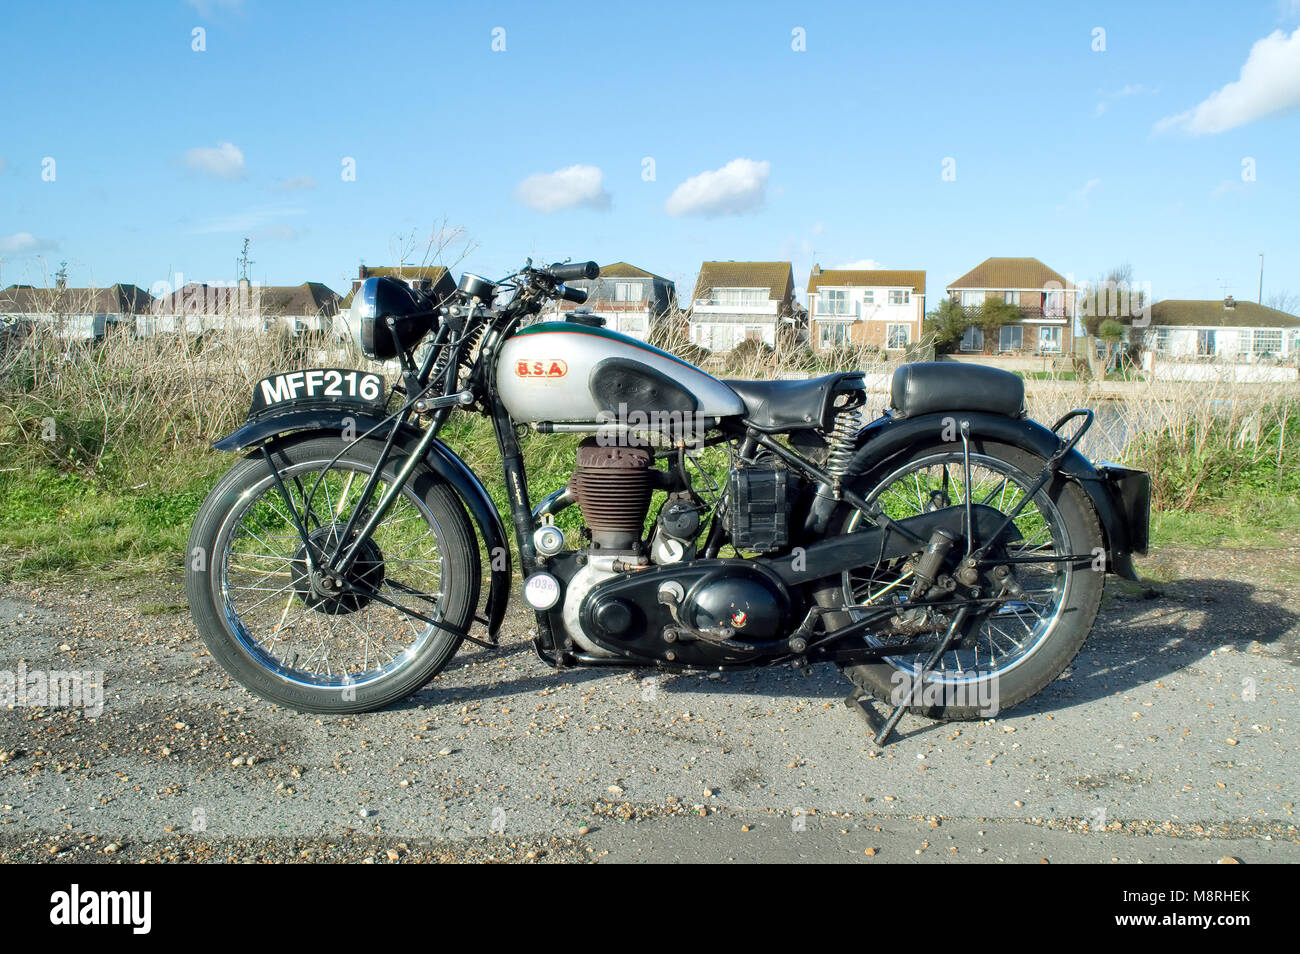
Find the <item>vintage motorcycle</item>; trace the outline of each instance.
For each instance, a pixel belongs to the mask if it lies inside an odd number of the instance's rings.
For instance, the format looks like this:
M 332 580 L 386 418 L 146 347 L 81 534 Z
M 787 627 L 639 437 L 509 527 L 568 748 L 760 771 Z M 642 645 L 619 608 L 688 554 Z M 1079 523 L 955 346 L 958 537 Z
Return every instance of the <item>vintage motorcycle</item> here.
M 536 613 L 535 652 L 551 666 L 715 670 L 828 662 L 841 666 L 855 687 L 847 702 L 869 717 L 881 744 L 907 709 L 940 719 L 980 718 L 1029 698 L 1065 670 L 1093 626 L 1108 572 L 1136 580 L 1132 558 L 1148 546 L 1149 475 L 1087 460 L 1077 449 L 1093 412 L 1073 410 L 1049 428 L 1026 418 L 1021 378 L 989 367 L 952 363 L 907 363 L 893 375 L 889 410 L 866 423 L 864 374 L 838 373 L 806 380 L 718 380 L 668 352 L 610 330 L 589 311 L 536 320 L 554 302 L 584 303 L 587 292 L 564 283 L 598 278 L 595 262 L 536 267 L 531 263 L 495 283 L 466 272 L 454 292 L 420 291 L 392 278 L 369 278 L 359 287 L 346 320 L 363 354 L 401 369 L 391 390 L 381 374 L 342 368 L 295 371 L 259 381 L 247 422 L 215 447 L 246 454 L 213 489 L 198 512 L 189 545 L 187 592 L 193 616 L 213 656 L 254 694 L 303 712 L 344 713 L 377 709 L 421 689 L 466 641 L 494 648 L 514 582 L 504 523 L 482 481 L 440 437 L 456 409 L 490 417 L 498 447 L 526 604 Z M 518 440 L 528 431 L 582 436 L 570 480 L 533 505 Z M 575 505 L 583 526 L 566 537 L 555 516 Z M 886 721 L 870 704 L 873 697 L 892 709 Z

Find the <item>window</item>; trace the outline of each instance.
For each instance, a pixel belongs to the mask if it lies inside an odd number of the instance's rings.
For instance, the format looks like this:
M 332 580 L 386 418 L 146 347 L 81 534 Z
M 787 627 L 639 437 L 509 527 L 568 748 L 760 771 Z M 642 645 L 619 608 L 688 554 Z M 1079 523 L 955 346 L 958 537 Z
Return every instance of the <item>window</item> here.
M 762 329 L 754 326 L 746 326 L 744 334 L 744 340 L 749 341 L 761 342 L 763 339 Z
M 1171 329 L 1162 327 L 1156 329 L 1153 344 L 1153 350 L 1160 353 L 1168 353 L 1170 348 Z
M 910 292 L 907 290 L 890 290 L 888 294 L 888 301 L 890 305 L 904 305 L 909 303 L 910 299 Z
M 1045 326 L 1039 328 L 1038 346 L 1039 352 L 1061 352 L 1061 328 L 1058 326 Z
M 1020 306 L 1020 292 L 1008 290 L 1004 292 L 1004 303 Z
M 960 297 L 960 303 L 963 308 L 972 308 L 981 306 L 985 298 L 984 292 L 980 291 L 962 291 Z
M 843 289 L 825 289 L 819 294 L 818 313 L 832 315 L 850 315 L 850 304 L 847 291 Z
M 1063 291 L 1050 291 L 1045 294 L 1044 309 L 1044 314 L 1050 317 L 1065 317 L 1065 299 Z
M 643 300 L 643 285 L 639 282 L 617 282 L 614 289 L 615 293 L 615 301 L 622 302 L 639 302 Z
M 849 324 L 842 322 L 820 322 L 819 327 L 818 338 L 819 348 L 828 349 L 843 347 L 849 344 Z
M 887 327 L 887 344 L 886 346 L 888 350 L 903 350 L 910 344 L 910 330 L 908 324 L 899 324 L 889 324 Z
M 865 305 L 874 305 L 874 289 L 866 289 L 863 294 L 863 301 Z
M 1252 348 L 1252 353 L 1257 356 L 1266 354 L 1279 355 L 1282 350 L 1282 329 L 1255 329 L 1253 333 Z
M 984 345 L 984 338 L 982 329 L 973 325 L 967 327 L 962 337 L 960 347 L 962 351 L 983 351 Z
M 999 340 L 999 351 L 1005 351 L 1021 350 L 1023 344 L 1023 327 L 1018 324 L 1000 327 Z
M 1217 353 L 1216 344 L 1216 334 L 1214 329 L 1199 329 L 1197 332 L 1197 355 L 1202 357 L 1207 356 L 1213 356 Z
M 766 304 L 769 296 L 768 289 L 764 288 L 714 288 L 712 292 L 711 303 L 721 306 L 730 307 L 754 307 Z

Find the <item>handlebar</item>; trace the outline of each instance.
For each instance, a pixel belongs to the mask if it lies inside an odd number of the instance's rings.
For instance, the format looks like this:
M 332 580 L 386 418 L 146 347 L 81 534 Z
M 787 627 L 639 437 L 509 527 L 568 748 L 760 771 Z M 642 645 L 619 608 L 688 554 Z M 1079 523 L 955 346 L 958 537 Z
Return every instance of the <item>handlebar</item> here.
M 554 297 L 577 304 L 585 303 L 588 299 L 589 295 L 585 289 L 573 287 L 569 287 L 560 283 L 554 290 Z
M 561 264 L 553 265 L 543 270 L 551 278 L 560 283 L 572 280 L 595 279 L 599 276 L 600 268 L 593 260 L 585 263 Z

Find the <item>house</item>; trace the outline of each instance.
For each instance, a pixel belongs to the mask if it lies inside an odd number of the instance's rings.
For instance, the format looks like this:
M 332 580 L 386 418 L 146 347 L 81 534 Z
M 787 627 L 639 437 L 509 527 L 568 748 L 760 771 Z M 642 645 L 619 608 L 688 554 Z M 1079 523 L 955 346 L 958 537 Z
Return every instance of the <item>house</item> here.
M 920 340 L 925 312 L 925 272 L 916 270 L 867 270 L 823 269 L 814 264 L 807 286 L 812 348 L 818 352 L 845 347 L 871 347 L 887 351 L 902 351 Z
M 129 328 L 134 316 L 148 315 L 153 300 L 147 291 L 133 285 L 115 284 L 106 288 L 68 288 L 60 282 L 53 288 L 39 288 L 28 285 L 11 285 L 0 292 L 0 318 L 8 325 L 21 323 L 48 324 L 59 338 L 89 340 L 102 338 L 115 327 Z
M 259 301 L 260 309 L 268 327 L 275 325 L 295 334 L 307 333 L 326 334 L 333 330 L 335 317 L 340 311 L 341 297 L 331 289 L 319 282 L 305 282 L 296 286 L 263 286 L 260 291 Z
M 1244 361 L 1277 359 L 1290 363 L 1300 358 L 1300 317 L 1248 301 L 1237 301 L 1230 296 L 1222 300 L 1164 300 L 1151 305 L 1150 325 L 1145 329 L 1144 344 L 1147 351 L 1166 359 L 1218 359 L 1230 361 Z
M 752 340 L 776 347 L 779 329 L 785 328 L 788 335 L 800 332 L 791 262 L 727 262 L 703 262 L 692 297 L 689 321 L 691 343 L 713 351 L 728 351 L 744 341 Z
M 235 283 L 187 283 L 172 293 L 155 300 L 151 314 L 137 321 L 137 332 L 142 335 L 165 333 L 199 334 L 213 329 L 240 330 L 255 332 L 282 329 L 292 333 L 325 333 L 332 329 L 334 316 L 339 312 L 340 298 L 335 292 L 319 282 L 307 282 L 294 286 L 266 286 L 242 279 Z
M 993 257 L 988 259 L 947 286 L 947 295 L 975 320 L 986 300 L 999 300 L 1019 308 L 1022 321 L 1005 324 L 998 330 L 998 341 L 984 341 L 984 333 L 976 321 L 967 327 L 957 349 L 962 352 L 1013 352 L 1048 355 L 1072 353 L 1073 347 L 1073 328 L 1076 315 L 1077 290 L 1075 285 L 1036 258 Z
M 566 282 L 568 286 L 587 290 L 589 297 L 583 308 L 605 319 L 607 328 L 643 339 L 648 339 L 652 329 L 675 310 L 677 305 L 675 284 L 668 279 L 624 262 L 619 262 L 601 267 L 598 278 L 591 280 L 577 280 Z M 560 302 L 555 305 L 555 311 L 569 310 L 574 306 Z

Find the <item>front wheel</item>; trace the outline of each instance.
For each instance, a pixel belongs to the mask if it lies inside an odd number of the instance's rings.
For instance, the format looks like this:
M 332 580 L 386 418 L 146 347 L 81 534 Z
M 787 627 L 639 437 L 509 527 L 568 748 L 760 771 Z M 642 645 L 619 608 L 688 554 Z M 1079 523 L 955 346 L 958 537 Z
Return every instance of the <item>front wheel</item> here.
M 471 525 L 454 493 L 431 471 L 418 467 L 354 563 L 348 579 L 372 596 L 350 591 L 327 594 L 311 583 L 299 521 L 315 547 L 329 555 L 336 549 L 367 479 L 379 462 L 381 446 L 370 440 L 351 445 L 341 439 L 306 438 L 279 443 L 270 452 L 280 483 L 260 453 L 238 462 L 208 495 L 196 518 L 188 549 L 186 588 L 192 615 L 213 657 L 246 688 L 267 700 L 305 712 L 342 713 L 374 710 L 415 692 L 444 667 L 456 651 L 477 607 L 480 573 L 479 552 Z M 399 448 L 389 459 L 371 498 L 372 508 L 393 480 L 405 457 Z M 440 626 L 409 615 L 393 605 L 414 609 Z
M 1014 562 L 1016 558 L 1100 554 L 1103 540 L 1097 516 L 1085 493 L 1074 483 L 1057 476 L 1033 497 L 1014 521 L 1019 539 L 1007 544 L 1004 553 L 1022 591 L 993 608 L 975 612 L 964 638 L 941 658 L 928 679 L 927 701 L 909 710 L 936 719 L 967 720 L 987 717 L 1029 698 L 1061 674 L 1081 648 L 1095 621 L 1105 585 L 1102 560 Z M 966 485 L 961 444 L 941 443 L 915 449 L 854 480 L 856 489 L 896 521 L 942 507 L 963 505 L 967 500 L 1008 513 L 1026 496 L 1046 461 L 1019 448 L 974 438 L 970 454 L 970 482 Z M 895 604 L 901 620 L 926 611 L 906 602 L 911 563 L 901 559 L 851 571 L 816 594 L 819 603 L 828 607 Z M 885 657 L 881 662 L 844 666 L 845 673 L 857 687 L 890 704 L 897 702 L 923 661 L 924 654 Z M 861 528 L 864 517 L 847 506 L 838 514 L 835 529 L 845 534 Z M 853 610 L 829 615 L 828 624 L 845 625 L 854 618 Z M 872 646 L 887 645 L 892 637 L 869 633 L 864 639 Z

